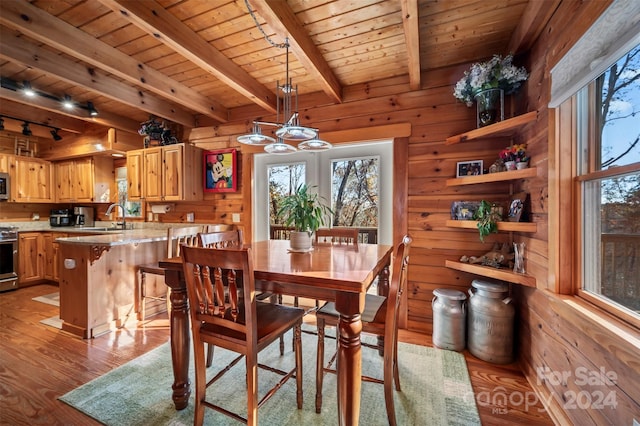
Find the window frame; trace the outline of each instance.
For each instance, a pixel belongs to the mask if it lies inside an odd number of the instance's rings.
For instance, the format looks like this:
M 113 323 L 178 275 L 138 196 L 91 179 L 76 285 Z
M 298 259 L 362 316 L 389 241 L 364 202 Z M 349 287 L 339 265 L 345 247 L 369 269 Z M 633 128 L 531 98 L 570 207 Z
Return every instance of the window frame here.
M 560 231 L 555 239 L 550 235 L 549 241 L 552 247 L 555 243 L 558 251 L 554 269 L 550 267 L 550 284 L 555 283 L 555 293 L 574 295 L 598 307 L 614 317 L 640 328 L 640 317 L 621 307 L 614 302 L 583 289 L 585 265 L 584 240 L 583 228 L 587 211 L 585 191 L 585 185 L 599 180 L 632 172 L 640 172 L 640 162 L 601 170 L 598 165 L 599 149 L 598 141 L 595 81 L 588 86 L 586 92 L 580 91 L 558 107 L 550 123 L 555 130 L 552 142 L 556 141 L 550 160 L 551 179 L 555 174 L 557 184 L 554 189 L 550 184 L 550 191 L 557 191 L 558 201 L 553 209 L 555 213 L 550 216 L 550 230 L 563 223 L 561 206 L 571 205 L 571 219 L 573 223 L 569 234 Z M 573 267 L 564 262 L 562 254 L 568 247 Z M 585 113 L 589 118 L 585 119 Z

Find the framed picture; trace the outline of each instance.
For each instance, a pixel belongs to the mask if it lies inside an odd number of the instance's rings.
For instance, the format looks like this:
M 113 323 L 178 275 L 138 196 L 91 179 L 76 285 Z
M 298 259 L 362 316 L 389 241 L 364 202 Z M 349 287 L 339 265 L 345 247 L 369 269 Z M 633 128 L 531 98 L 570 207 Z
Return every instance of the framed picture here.
M 451 207 L 451 218 L 454 220 L 472 220 L 473 216 L 479 207 L 480 202 L 474 201 L 453 201 Z
M 475 161 L 461 162 L 457 162 L 456 177 L 460 177 L 476 175 L 483 175 L 483 160 L 473 160 Z
M 511 222 L 519 222 L 526 219 L 526 213 L 528 193 L 522 192 L 513 195 L 509 202 L 508 209 L 507 220 Z
M 228 150 L 206 151 L 203 154 L 204 168 L 204 192 L 233 192 L 237 191 L 237 158 L 235 149 L 226 149 Z

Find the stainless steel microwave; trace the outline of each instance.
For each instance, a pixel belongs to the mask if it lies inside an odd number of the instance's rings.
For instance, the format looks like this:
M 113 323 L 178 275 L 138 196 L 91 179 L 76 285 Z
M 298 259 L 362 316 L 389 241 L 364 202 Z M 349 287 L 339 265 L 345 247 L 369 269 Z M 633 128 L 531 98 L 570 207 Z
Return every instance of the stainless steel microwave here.
M 8 200 L 10 195 L 10 178 L 8 173 L 0 173 L 0 200 Z

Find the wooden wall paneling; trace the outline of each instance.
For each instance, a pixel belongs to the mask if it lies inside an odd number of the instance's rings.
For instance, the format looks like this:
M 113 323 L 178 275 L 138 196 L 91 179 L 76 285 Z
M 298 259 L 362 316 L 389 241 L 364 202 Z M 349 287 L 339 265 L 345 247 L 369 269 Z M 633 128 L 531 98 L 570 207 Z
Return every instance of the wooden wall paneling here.
M 621 336 L 611 331 L 620 323 L 612 319 L 594 322 L 590 310 L 584 307 L 584 302 L 576 302 L 550 293 L 517 288 L 519 311 L 527 312 L 527 321 L 522 322 L 520 336 L 530 336 L 521 345 L 533 356 L 527 368 L 534 388 L 544 387 L 556 400 L 556 404 L 566 412 L 573 424 L 629 424 L 634 414 L 640 413 L 640 402 L 633 397 L 640 394 L 640 363 L 637 356 L 637 348 L 640 343 L 638 336 Z M 596 398 L 600 399 L 601 410 L 592 405 Z M 569 404 L 574 396 L 578 398 L 573 409 Z M 600 393 L 610 397 L 606 400 L 599 397 Z M 563 374 L 566 380 L 556 381 Z

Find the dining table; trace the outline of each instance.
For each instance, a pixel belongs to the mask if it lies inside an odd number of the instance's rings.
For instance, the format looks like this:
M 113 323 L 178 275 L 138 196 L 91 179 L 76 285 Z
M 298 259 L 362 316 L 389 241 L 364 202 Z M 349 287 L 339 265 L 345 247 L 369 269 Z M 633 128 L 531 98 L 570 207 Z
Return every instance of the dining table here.
M 360 409 L 361 379 L 361 314 L 364 310 L 365 294 L 378 277 L 378 294 L 385 294 L 389 284 L 389 267 L 392 255 L 392 246 L 383 244 L 315 244 L 309 252 L 292 252 L 288 240 L 267 240 L 245 244 L 251 248 L 256 291 L 329 301 L 333 301 L 340 316 L 337 332 L 338 340 L 337 371 L 338 424 L 343 425 L 358 425 Z M 189 307 L 181 257 L 160 260 L 159 265 L 165 269 L 165 283 L 171 288 L 170 341 L 174 382 L 172 386 L 172 397 L 176 410 L 186 409 L 191 391 L 188 371 L 190 355 Z

